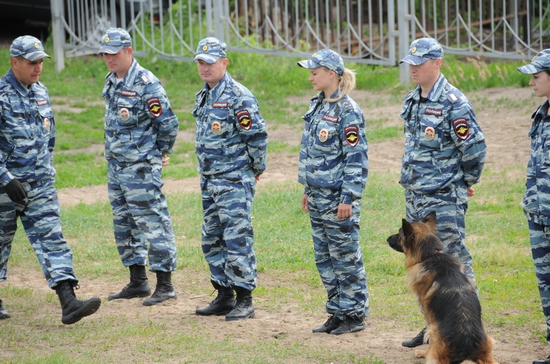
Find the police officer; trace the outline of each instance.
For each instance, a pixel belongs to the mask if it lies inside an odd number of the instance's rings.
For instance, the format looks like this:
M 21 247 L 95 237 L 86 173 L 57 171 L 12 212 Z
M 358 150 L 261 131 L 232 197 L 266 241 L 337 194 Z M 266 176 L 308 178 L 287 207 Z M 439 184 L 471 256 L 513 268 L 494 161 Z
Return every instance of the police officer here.
M 546 340 L 550 345 L 550 199 L 550 173 L 548 167 L 550 163 L 550 157 L 549 153 L 550 143 L 550 49 L 545 49 L 537 54 L 530 64 L 517 68 L 522 73 L 532 75 L 529 85 L 533 87 L 536 96 L 546 98 L 545 102 L 532 114 L 532 125 L 528 135 L 531 139 L 531 154 L 527 169 L 526 188 L 522 203 L 524 211 L 528 221 L 530 242 L 542 307 L 546 320 L 547 327 Z M 533 361 L 533 364 L 550 364 L 550 356 L 545 359 Z
M 465 267 L 465 272 L 473 281 L 472 257 L 465 245 L 465 215 L 468 205 L 468 198 L 474 195 L 473 185 L 478 182 L 485 162 L 486 148 L 484 136 L 475 116 L 472 106 L 464 95 L 456 88 L 448 83 L 441 71 L 443 60 L 443 48 L 434 38 L 421 38 L 412 42 L 407 56 L 399 62 L 408 64 L 412 80 L 417 86 L 406 95 L 401 115 L 404 121 L 406 142 L 402 163 L 400 184 L 405 188 L 406 202 L 406 217 L 408 221 L 419 220 L 432 211 L 436 211 L 438 235 L 443 242 L 447 253 L 460 259 Z M 402 343 L 405 347 L 415 347 L 423 344 L 426 330 L 422 330 L 417 336 Z
M 178 119 L 172 110 L 165 91 L 160 82 L 151 72 L 141 67 L 133 57 L 132 41 L 128 32 L 120 28 L 110 28 L 104 33 L 98 53 L 102 55 L 109 71 L 102 94 L 106 104 L 105 125 L 105 157 L 108 162 L 108 193 L 113 212 L 114 233 L 117 246 L 122 262 L 130 270 L 130 282 L 119 292 L 108 296 L 109 300 L 150 296 L 150 291 L 145 267 L 149 262 L 151 271 L 156 272 L 157 284 L 154 294 L 143 301 L 143 305 L 150 306 L 177 297 L 171 281 L 171 274 L 176 268 L 176 248 L 174 234 L 165 196 L 162 191 L 161 170 L 168 162 L 178 131 Z M 147 241 L 150 245 L 147 250 Z
M 229 321 L 251 318 L 255 316 L 251 293 L 257 286 L 257 270 L 253 242 L 253 230 L 251 220 L 251 212 L 256 183 L 266 168 L 267 146 L 267 134 L 264 120 L 260 113 L 257 100 L 247 88 L 233 79 L 226 70 L 228 62 L 225 43 L 212 37 L 199 41 L 195 58 L 199 75 L 204 82 L 204 87 L 197 94 L 193 114 L 196 119 L 196 152 L 199 162 L 204 220 L 202 230 L 202 249 L 210 270 L 211 283 L 218 292 L 217 297 L 207 306 L 196 310 L 196 315 L 223 315 Z
M 0 80 L 0 281 L 5 281 L 7 277 L 7 265 L 19 217 L 38 259 L 50 288 L 54 289 L 59 297 L 62 307 L 62 323 L 72 324 L 97 311 L 101 303 L 97 296 L 85 301 L 80 301 L 75 297 L 74 288 L 78 288 L 78 282 L 73 269 L 72 252 L 61 232 L 60 207 L 54 182 L 55 170 L 52 163 L 52 155 L 55 143 L 55 122 L 47 88 L 39 80 L 42 70 L 44 58 L 51 58 L 44 51 L 42 43 L 35 37 L 26 35 L 15 38 L 10 47 L 11 67 Z M 11 317 L 0 300 L 0 320 Z
M 305 187 L 301 203 L 302 210 L 309 212 L 312 229 L 316 265 L 328 296 L 326 311 L 331 315 L 324 324 L 313 329 L 313 333 L 328 333 L 336 335 L 360 331 L 365 329 L 364 317 L 369 315 L 369 300 L 366 277 L 359 240 L 361 200 L 368 173 L 368 144 L 365 131 L 365 118 L 360 108 L 348 94 L 355 88 L 355 74 L 345 67 L 340 54 L 328 49 L 323 49 L 312 55 L 310 59 L 297 62 L 299 66 L 309 69 L 310 75 L 309 80 L 319 94 L 312 99 L 309 109 L 303 117 L 305 121 L 300 150 L 298 181 Z

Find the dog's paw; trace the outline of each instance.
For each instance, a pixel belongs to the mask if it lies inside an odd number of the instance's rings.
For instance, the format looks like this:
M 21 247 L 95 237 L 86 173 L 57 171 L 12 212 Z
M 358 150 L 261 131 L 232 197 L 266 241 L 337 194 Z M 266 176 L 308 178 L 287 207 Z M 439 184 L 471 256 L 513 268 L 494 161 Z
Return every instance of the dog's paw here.
M 422 349 L 418 350 L 415 351 L 415 356 L 418 358 L 424 358 L 426 355 L 426 350 Z

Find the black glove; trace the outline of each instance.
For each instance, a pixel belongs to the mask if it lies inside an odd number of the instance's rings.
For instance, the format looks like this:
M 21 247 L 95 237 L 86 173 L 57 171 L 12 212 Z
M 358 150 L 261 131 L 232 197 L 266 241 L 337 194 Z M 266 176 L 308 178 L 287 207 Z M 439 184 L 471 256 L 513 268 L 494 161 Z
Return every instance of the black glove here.
M 15 179 L 13 179 L 5 186 L 5 190 L 8 196 L 13 202 L 20 203 L 24 201 L 27 197 L 27 194 L 25 190 L 19 180 Z

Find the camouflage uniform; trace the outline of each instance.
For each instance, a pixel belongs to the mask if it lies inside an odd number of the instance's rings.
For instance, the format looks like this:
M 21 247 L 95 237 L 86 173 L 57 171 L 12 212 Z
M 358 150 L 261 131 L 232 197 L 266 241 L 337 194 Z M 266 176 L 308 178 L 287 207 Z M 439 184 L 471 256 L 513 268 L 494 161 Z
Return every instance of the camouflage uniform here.
M 327 293 L 326 312 L 342 320 L 347 316 L 369 316 L 369 300 L 366 277 L 359 240 L 361 201 L 368 173 L 368 144 L 365 132 L 365 119 L 359 106 L 347 95 L 337 102 L 325 102 L 325 96 L 322 92 L 312 99 L 309 109 L 303 117 L 305 121 L 300 150 L 298 181 L 305 187 L 312 230 L 316 265 Z M 298 63 L 304 68 L 315 68 L 321 66 L 330 67 L 341 75 L 344 70 L 343 63 L 337 62 L 333 65 L 322 62 L 332 55 L 338 55 L 334 52 L 322 50 L 312 56 L 316 64 Z M 337 212 L 339 203 L 352 205 L 352 213 L 349 218 L 337 219 Z M 339 90 L 330 97 L 338 97 Z
M 140 66 L 135 59 L 121 82 L 117 83 L 116 76 L 112 71 L 106 77 L 106 81 L 102 94 L 105 99 L 106 110 L 105 119 L 105 157 L 108 162 L 108 192 L 113 211 L 114 231 L 117 248 L 124 266 L 146 265 L 148 256 L 151 271 L 162 272 L 170 272 L 176 269 L 176 249 L 174 233 L 165 197 L 161 189 L 163 185 L 161 177 L 163 155 L 171 154 L 178 131 L 178 119 L 172 110 L 165 91 L 157 78 L 149 71 Z M 151 246 L 147 250 L 147 240 Z
M 54 182 L 55 170 L 51 161 L 55 143 L 55 123 L 47 89 L 41 82 L 32 83 L 28 88 L 19 82 L 11 69 L 0 80 L 0 282 L 7 279 L 7 265 L 17 224 L 17 217 L 19 217 L 41 265 L 50 288 L 54 288 L 60 281 L 69 281 L 75 286 L 78 282 L 73 271 L 72 252 L 61 232 L 60 207 Z M 23 201 L 15 203 L 8 197 L 5 186 L 14 179 L 20 180 L 28 197 Z M 41 43 L 34 37 L 26 36 L 18 38 L 25 42 L 31 42 L 35 45 L 21 44 L 21 48 L 36 48 L 39 59 L 47 57 Z M 19 54 L 10 54 L 13 58 Z
M 260 176 L 266 168 L 267 148 L 267 134 L 264 120 L 259 111 L 257 100 L 248 89 L 236 81 L 226 72 L 222 79 L 211 90 L 207 83 L 197 95 L 193 115 L 196 119 L 196 152 L 199 163 L 198 170 L 201 175 L 202 202 L 204 217 L 202 232 L 202 248 L 211 273 L 211 280 L 223 287 L 237 286 L 252 291 L 256 286 L 257 272 L 255 255 L 253 247 L 253 231 L 251 219 L 252 204 L 255 191 L 255 178 Z
M 550 172 L 549 168 L 550 164 L 550 115 L 548 117 L 549 101 L 547 100 L 532 114 L 532 125 L 528 135 L 531 139 L 531 154 L 527 169 L 526 188 L 522 203 L 529 227 L 530 242 L 532 254 L 543 311 L 546 319 L 547 329 L 546 339 L 550 344 L 550 207 Z M 517 68 L 521 73 L 532 74 L 550 70 L 550 48 L 538 53 L 530 64 Z
M 468 205 L 467 190 L 479 181 L 485 160 L 486 148 L 484 136 L 475 116 L 472 106 L 464 95 L 447 81 L 441 73 L 426 98 L 420 97 L 421 89 L 419 85 L 406 95 L 403 108 L 400 115 L 404 119 L 405 143 L 405 151 L 403 156 L 400 183 L 406 190 L 406 216 L 409 221 L 419 220 L 432 211 L 436 211 L 438 234 L 445 246 L 446 252 L 461 260 L 469 277 L 474 279 L 471 255 L 465 245 L 465 215 Z M 441 58 L 443 54 L 441 47 L 437 44 L 438 49 L 426 48 L 422 38 L 412 43 L 408 58 L 400 61 L 413 64 L 415 57 Z

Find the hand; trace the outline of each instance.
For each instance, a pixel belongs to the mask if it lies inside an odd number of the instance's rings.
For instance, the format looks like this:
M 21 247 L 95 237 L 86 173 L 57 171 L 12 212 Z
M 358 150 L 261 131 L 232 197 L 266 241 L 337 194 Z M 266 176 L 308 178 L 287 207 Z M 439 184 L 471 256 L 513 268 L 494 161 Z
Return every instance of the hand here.
M 347 204 L 341 203 L 338 205 L 337 218 L 340 220 L 350 217 L 352 212 L 352 206 L 351 204 Z
M 162 164 L 163 168 L 164 166 L 168 166 L 169 164 L 170 157 L 167 155 L 163 155 L 162 158 Z
M 12 179 L 5 187 L 5 190 L 8 196 L 13 202 L 20 203 L 24 201 L 27 197 L 27 194 L 20 181 L 16 179 Z
M 467 189 L 467 196 L 470 197 L 471 197 L 475 195 L 475 191 L 474 188 L 471 187 Z
M 308 198 L 307 194 L 304 194 L 301 199 L 301 207 L 303 211 L 308 212 L 309 212 L 308 205 Z

